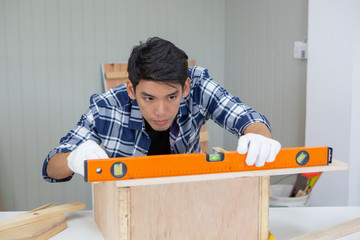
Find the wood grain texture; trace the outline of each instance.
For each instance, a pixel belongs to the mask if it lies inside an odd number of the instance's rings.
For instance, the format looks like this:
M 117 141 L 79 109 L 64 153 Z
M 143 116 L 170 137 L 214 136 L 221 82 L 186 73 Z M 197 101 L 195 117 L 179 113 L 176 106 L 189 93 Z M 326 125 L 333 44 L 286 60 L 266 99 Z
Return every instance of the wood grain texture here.
M 260 197 L 259 198 L 258 204 L 260 216 L 258 220 L 259 226 L 259 239 L 264 240 L 268 240 L 269 238 L 269 202 L 270 190 L 269 192 L 270 184 L 270 177 L 268 176 L 261 176 L 263 177 L 259 177 L 259 186 L 258 184 L 259 189 L 258 193 Z
M 143 186 L 131 187 L 131 239 L 233 239 L 258 239 L 259 231 L 259 227 L 258 222 L 261 217 L 258 206 L 259 198 L 261 195 L 259 186 L 260 178 L 256 177 L 246 178 L 229 179 L 218 181 L 210 181 L 186 183 L 182 183 L 148 186 Z M 267 229 L 261 229 L 267 232 Z
M 26 213 L 31 213 L 41 210 L 56 206 L 56 204 L 48 203 L 50 204 L 47 204 L 32 210 Z
M 75 211 L 80 210 L 85 208 L 85 204 L 80 202 L 74 202 L 57 206 L 42 209 L 35 211 L 30 212 L 17 216 L 7 219 L 1 220 L 0 223 L 0 231 L 1 231 L 21 226 L 25 224 L 31 223 L 45 219 L 53 218 L 54 217 Z
M 236 172 L 227 173 L 209 174 L 187 176 L 171 177 L 157 178 L 145 179 L 123 180 L 115 182 L 117 187 L 141 186 L 142 185 L 166 184 L 171 183 L 190 182 L 212 180 L 229 179 L 245 177 L 266 176 L 270 176 L 292 174 L 314 172 L 320 172 L 333 171 L 344 170 L 348 169 L 348 164 L 335 159 L 333 159 L 331 164 L 326 166 L 308 167 L 293 168 L 283 169 L 261 170 L 252 171 Z
M 116 188 L 114 182 L 102 182 L 94 184 L 94 213 L 95 221 L 97 224 L 105 239 L 110 239 L 108 240 L 116 239 L 120 232 L 118 227 L 119 221 L 119 201 L 118 203 L 119 195 L 118 188 Z
M 293 238 L 290 240 L 331 240 L 340 238 L 353 233 L 358 232 L 360 231 L 360 218 L 356 218 L 356 219 L 348 221 L 317 231 Z
M 121 240 L 129 240 L 131 239 L 130 218 L 130 188 L 118 188 L 119 196 L 119 209 L 120 207 L 119 214 L 119 222 L 120 226 L 116 226 L 120 229 L 119 238 Z
M 106 78 L 109 79 L 124 78 L 128 78 L 128 73 L 126 72 L 107 72 L 105 75 Z
M 0 232 L 0 239 L 5 240 L 21 239 L 25 240 L 46 240 L 68 227 L 64 215 L 58 216 L 26 224 L 13 228 L 8 229 Z
M 105 91 L 107 91 L 111 88 L 115 87 L 124 83 L 128 80 L 127 63 L 104 63 L 103 65 L 102 63 L 103 77 L 106 78 L 102 80 L 106 81 L 104 83 Z

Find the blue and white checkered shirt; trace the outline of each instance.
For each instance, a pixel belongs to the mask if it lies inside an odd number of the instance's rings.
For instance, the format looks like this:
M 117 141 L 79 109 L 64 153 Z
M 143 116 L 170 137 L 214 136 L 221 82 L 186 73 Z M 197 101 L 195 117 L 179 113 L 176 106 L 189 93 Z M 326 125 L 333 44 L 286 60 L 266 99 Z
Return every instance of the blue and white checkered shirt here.
M 56 180 L 49 177 L 46 172 L 47 165 L 50 158 L 56 153 L 72 151 L 84 142 L 91 139 L 98 143 L 103 143 L 105 149 L 109 157 L 117 157 L 140 156 L 146 155 L 150 146 L 151 141 L 146 132 L 144 121 L 136 100 L 132 100 L 128 95 L 125 84 L 113 88 L 103 94 L 96 94 L 91 97 L 89 109 L 81 118 L 77 125 L 64 137 L 60 141 L 60 145 L 51 151 L 45 160 L 43 166 L 43 176 L 46 181 L 53 182 L 69 181 L 72 176 L 61 180 Z M 199 67 L 189 67 L 189 73 L 191 89 L 186 98 L 181 99 L 180 107 L 178 114 L 170 128 L 170 147 L 172 153 L 187 153 L 200 152 L 199 137 L 200 128 L 210 118 L 222 127 L 235 134 L 239 137 L 243 132 L 247 126 L 255 122 L 263 122 L 270 128 L 269 124 L 265 117 L 244 104 L 237 98 L 233 96 L 224 89 L 209 76 L 207 69 Z

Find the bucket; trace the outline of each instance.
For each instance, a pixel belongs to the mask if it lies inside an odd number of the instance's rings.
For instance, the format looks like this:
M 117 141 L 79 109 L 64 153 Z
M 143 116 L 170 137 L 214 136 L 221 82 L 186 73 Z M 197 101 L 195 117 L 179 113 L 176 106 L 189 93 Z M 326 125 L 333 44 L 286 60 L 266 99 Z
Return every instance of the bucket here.
M 289 197 L 291 192 L 293 188 L 293 185 L 271 185 L 270 187 L 271 195 L 269 201 L 270 208 L 271 207 L 299 207 L 306 206 L 309 200 L 310 195 L 306 195 L 301 197 Z

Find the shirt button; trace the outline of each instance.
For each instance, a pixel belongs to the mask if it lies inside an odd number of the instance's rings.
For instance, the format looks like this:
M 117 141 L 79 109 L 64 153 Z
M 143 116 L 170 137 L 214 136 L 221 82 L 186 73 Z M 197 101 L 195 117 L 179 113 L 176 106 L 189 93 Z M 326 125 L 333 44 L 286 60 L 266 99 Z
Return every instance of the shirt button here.
M 141 152 L 143 153 L 141 154 L 145 154 L 147 152 L 143 149 Z

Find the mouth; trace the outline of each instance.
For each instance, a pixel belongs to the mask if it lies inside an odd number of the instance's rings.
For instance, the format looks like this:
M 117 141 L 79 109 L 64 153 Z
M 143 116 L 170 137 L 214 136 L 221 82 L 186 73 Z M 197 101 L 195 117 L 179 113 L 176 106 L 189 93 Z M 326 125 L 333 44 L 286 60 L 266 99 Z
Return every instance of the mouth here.
M 164 125 L 169 121 L 167 120 L 158 120 L 153 122 L 156 122 L 154 123 L 160 126 Z

